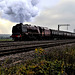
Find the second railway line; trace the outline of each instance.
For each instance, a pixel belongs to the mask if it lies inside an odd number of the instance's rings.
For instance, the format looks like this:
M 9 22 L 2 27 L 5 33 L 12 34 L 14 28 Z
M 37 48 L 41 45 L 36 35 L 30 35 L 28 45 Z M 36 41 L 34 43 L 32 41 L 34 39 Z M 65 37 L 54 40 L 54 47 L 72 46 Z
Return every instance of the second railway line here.
M 37 41 L 37 42 L 28 42 L 28 43 L 25 43 L 25 42 L 13 42 L 13 44 L 12 43 L 8 44 L 8 45 L 4 44 L 4 46 L 2 46 L 0 45 L 0 56 L 8 55 L 8 54 L 15 54 L 15 53 L 20 53 L 20 52 L 27 52 L 27 51 L 35 50 L 35 48 L 41 47 L 41 48 L 48 48 L 49 47 L 59 46 L 59 45 L 69 44 L 69 43 L 75 43 L 75 40 L 59 40 L 59 41 L 40 41 L 41 42 Z M 14 44 L 14 43 L 16 43 Z M 0 44 L 1 44 L 1 43 Z

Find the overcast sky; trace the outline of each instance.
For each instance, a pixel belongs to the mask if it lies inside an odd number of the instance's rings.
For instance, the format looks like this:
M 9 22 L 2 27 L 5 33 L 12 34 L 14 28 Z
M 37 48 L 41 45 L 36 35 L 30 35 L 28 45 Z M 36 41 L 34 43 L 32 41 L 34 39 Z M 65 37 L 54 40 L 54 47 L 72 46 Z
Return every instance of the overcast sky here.
M 68 27 L 68 31 L 73 31 L 74 28 L 75 30 L 75 0 L 41 0 L 38 6 L 39 6 L 40 11 L 37 17 L 36 16 L 32 22 L 30 22 L 31 24 L 39 26 L 39 25 L 45 27 L 47 27 L 53 29 L 57 29 L 58 24 L 70 24 L 69 29 Z M 5 20 L 1 18 L 0 19 L 0 34 L 11 34 L 12 26 L 13 26 L 17 23 L 13 23 L 7 20 Z M 67 30 L 67 29 L 66 25 L 65 27 L 60 27 L 60 30 Z M 25 21 L 24 24 L 26 23 Z

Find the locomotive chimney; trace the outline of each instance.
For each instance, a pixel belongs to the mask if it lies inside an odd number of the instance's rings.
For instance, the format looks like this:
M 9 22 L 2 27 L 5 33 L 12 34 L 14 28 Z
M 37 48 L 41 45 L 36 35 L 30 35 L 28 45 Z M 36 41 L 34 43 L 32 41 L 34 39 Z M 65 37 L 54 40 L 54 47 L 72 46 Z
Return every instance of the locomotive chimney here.
M 23 23 L 20 23 L 20 25 L 23 25 Z

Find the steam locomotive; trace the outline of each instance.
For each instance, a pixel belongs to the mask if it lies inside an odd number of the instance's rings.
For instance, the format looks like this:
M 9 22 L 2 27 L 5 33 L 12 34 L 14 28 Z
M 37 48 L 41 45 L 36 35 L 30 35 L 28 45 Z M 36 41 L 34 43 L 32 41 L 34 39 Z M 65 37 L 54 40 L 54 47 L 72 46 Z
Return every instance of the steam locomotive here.
M 14 41 L 18 41 L 31 40 L 44 40 L 57 39 L 75 39 L 75 33 L 68 32 L 64 31 L 60 31 L 46 28 L 44 27 L 36 26 L 32 26 L 27 24 L 23 25 L 21 22 L 20 24 L 16 24 L 18 25 L 13 26 L 12 30 L 12 34 L 11 37 L 12 37 Z

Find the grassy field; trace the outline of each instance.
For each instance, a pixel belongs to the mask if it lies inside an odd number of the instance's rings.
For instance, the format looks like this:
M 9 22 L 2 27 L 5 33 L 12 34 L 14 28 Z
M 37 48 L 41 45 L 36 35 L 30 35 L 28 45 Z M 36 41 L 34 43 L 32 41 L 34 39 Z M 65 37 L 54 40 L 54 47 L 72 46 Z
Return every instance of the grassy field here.
M 11 34 L 0 34 L 0 41 L 11 41 L 13 39 L 10 38 Z
M 62 51 L 63 50 L 56 50 L 56 49 L 52 51 L 47 53 L 44 49 L 40 48 L 35 49 L 35 58 L 32 60 L 28 60 L 24 63 L 19 65 L 12 66 L 8 68 L 9 67 L 4 67 L 3 65 L 5 64 L 9 64 L 7 63 L 11 60 L 5 60 L 4 64 L 1 65 L 3 66 L 0 66 L 0 75 L 75 75 L 75 47 L 71 48 L 66 47 L 66 49 Z
M 0 39 L 0 41 L 14 41 L 11 39 Z

